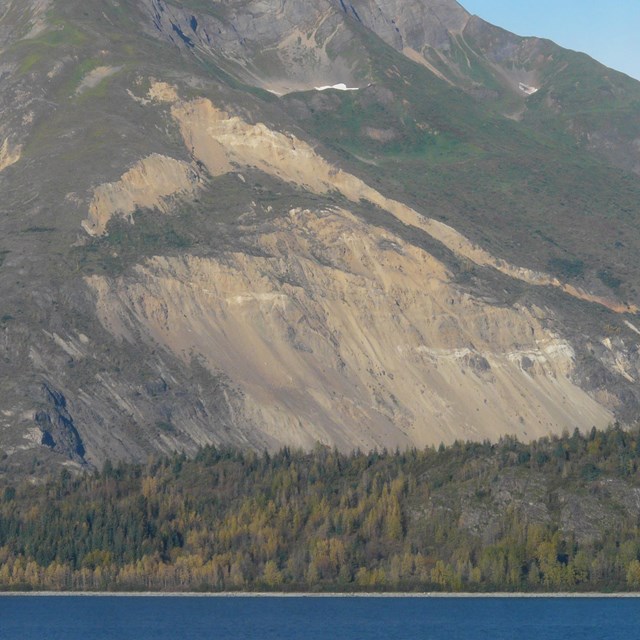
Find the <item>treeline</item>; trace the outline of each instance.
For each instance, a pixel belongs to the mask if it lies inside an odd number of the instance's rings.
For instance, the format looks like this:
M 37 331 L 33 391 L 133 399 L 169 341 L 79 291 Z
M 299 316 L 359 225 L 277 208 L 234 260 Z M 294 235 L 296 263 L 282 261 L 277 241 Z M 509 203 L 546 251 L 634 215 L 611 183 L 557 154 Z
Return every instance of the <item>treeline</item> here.
M 95 590 L 294 590 L 519 591 L 640 589 L 640 435 L 617 428 L 545 439 L 526 445 L 507 437 L 496 443 L 460 443 L 437 449 L 344 454 L 320 446 L 308 453 L 285 449 L 274 455 L 206 447 L 193 460 L 179 454 L 141 464 L 106 464 L 101 472 L 73 477 L 67 470 L 44 484 L 0 485 L 0 589 Z

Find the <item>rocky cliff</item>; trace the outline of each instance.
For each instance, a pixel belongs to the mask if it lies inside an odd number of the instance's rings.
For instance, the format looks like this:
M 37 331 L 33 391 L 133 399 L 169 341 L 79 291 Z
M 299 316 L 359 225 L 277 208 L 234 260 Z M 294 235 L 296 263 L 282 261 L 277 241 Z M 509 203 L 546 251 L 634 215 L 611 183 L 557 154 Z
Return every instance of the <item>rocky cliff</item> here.
M 318 441 L 344 450 L 416 446 L 513 434 L 526 440 L 550 433 L 637 420 L 640 395 L 638 295 L 637 169 L 638 83 L 546 41 L 520 38 L 483 22 L 450 0 L 319 2 L 312 6 L 281 0 L 213 2 L 142 0 L 136 2 L 10 1 L 0 19 L 0 191 L 0 287 L 3 303 L 0 321 L 0 471 L 37 473 L 55 464 L 99 466 L 107 457 L 144 459 L 151 451 L 194 450 L 209 443 L 273 449 L 285 444 L 309 448 Z

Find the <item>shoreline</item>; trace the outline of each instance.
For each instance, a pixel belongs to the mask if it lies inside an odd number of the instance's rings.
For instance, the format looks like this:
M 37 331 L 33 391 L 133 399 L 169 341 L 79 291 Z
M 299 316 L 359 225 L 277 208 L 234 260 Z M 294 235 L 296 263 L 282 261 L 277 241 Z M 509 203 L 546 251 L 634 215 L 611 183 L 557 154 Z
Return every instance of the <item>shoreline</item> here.
M 545 593 L 510 593 L 498 592 L 476 593 L 422 592 L 413 593 L 393 592 L 371 593 L 352 593 L 330 592 L 324 593 L 302 592 L 226 592 L 212 593 L 190 592 L 114 592 L 102 591 L 98 592 L 66 591 L 61 592 L 53 591 L 12 591 L 10 592 L 0 592 L 0 598 L 7 597 L 106 597 L 123 598 L 127 597 L 144 598 L 266 598 L 274 599 L 279 598 L 367 598 L 400 599 L 404 598 L 419 599 L 440 599 L 445 598 L 478 599 L 500 598 L 505 599 L 558 599 L 562 598 L 583 599 L 616 599 L 625 598 L 629 599 L 640 598 L 640 592 L 590 593 L 557 592 Z

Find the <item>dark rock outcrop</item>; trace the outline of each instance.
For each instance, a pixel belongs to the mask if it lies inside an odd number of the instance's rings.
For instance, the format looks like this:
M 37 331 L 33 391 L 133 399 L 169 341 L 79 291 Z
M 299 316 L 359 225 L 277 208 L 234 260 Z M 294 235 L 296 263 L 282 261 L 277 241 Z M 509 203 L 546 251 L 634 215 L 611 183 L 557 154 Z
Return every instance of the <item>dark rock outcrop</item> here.
M 42 386 L 42 393 L 48 408 L 36 412 L 34 420 L 42 432 L 42 445 L 46 446 L 56 452 L 66 456 L 77 462 L 85 463 L 85 448 L 79 433 L 74 424 L 73 419 L 67 408 L 67 402 L 63 394 L 45 382 Z

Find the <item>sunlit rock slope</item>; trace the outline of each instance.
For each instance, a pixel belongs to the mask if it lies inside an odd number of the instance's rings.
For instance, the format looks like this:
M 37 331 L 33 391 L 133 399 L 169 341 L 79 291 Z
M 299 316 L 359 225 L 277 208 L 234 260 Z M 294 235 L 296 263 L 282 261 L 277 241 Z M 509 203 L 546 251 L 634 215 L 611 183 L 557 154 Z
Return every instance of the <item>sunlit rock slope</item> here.
M 40 475 L 55 466 L 98 467 L 107 459 L 145 459 L 154 452 L 194 451 L 207 444 L 273 449 L 285 445 L 311 448 L 318 442 L 344 450 L 434 445 L 459 439 L 496 439 L 507 433 L 525 439 L 619 421 L 630 425 L 640 416 L 639 214 L 640 84 L 548 41 L 511 35 L 472 16 L 453 0 L 323 0 L 309 4 L 276 0 L 199 1 L 195 0 L 10 0 L 0 15 L 0 473 Z

